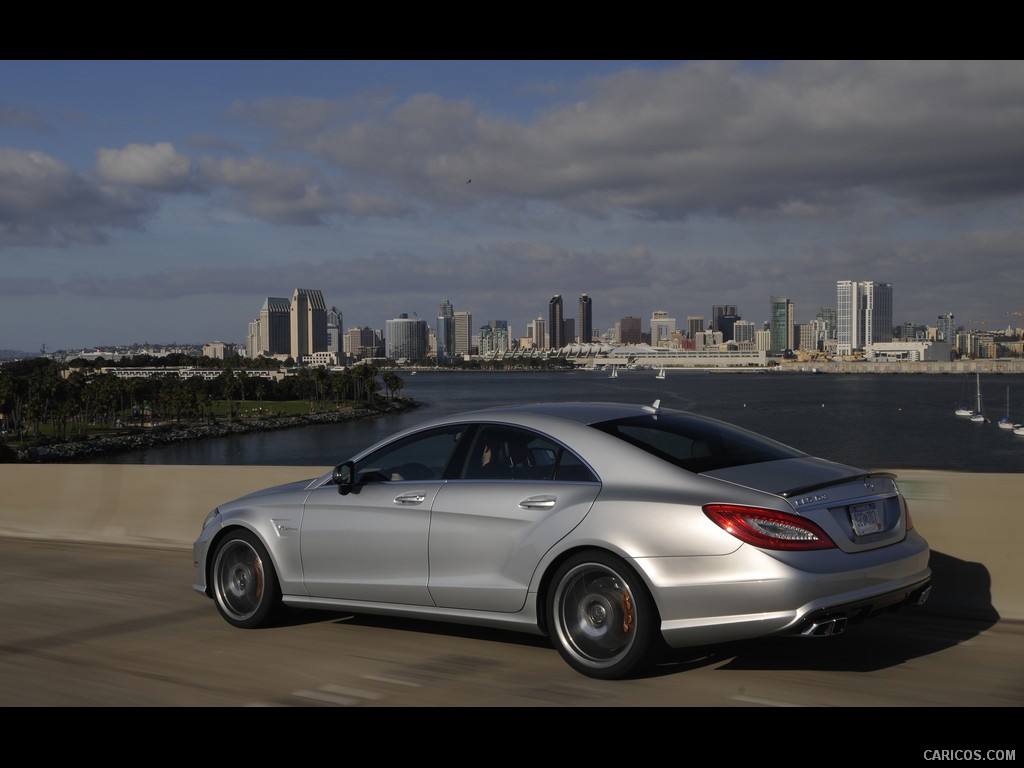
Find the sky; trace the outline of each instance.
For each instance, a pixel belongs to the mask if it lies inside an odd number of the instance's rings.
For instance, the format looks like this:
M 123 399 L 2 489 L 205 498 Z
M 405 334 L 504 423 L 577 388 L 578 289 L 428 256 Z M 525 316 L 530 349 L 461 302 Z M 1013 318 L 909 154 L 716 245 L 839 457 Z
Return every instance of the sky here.
M 567 317 L 575 317 L 579 294 L 592 297 L 594 328 L 608 330 L 620 319 L 667 311 L 684 329 L 688 315 L 710 317 L 713 305 L 735 305 L 744 321 L 767 321 L 772 296 L 791 299 L 798 324 L 835 305 L 838 279 L 891 283 L 895 322 L 931 325 L 948 311 L 967 327 L 991 330 L 1022 326 L 1024 294 L 1024 61 L 306 60 L 7 60 L 0 62 L 0 350 L 74 350 L 128 344 L 242 343 L 264 300 L 314 288 L 343 313 L 343 327 L 378 327 L 403 314 L 433 323 L 442 300 L 472 314 L 474 327 L 505 319 L 516 337 L 561 293 Z

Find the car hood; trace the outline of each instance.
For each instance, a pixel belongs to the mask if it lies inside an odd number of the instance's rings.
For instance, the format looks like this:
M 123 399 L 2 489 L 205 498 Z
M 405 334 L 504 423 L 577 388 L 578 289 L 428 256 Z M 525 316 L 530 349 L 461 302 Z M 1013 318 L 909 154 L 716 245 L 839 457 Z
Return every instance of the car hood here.
M 300 491 L 306 488 L 320 478 L 308 478 L 303 480 L 282 484 L 259 490 L 246 494 L 234 500 L 236 502 L 251 500 L 260 497 L 279 494 L 296 491 Z

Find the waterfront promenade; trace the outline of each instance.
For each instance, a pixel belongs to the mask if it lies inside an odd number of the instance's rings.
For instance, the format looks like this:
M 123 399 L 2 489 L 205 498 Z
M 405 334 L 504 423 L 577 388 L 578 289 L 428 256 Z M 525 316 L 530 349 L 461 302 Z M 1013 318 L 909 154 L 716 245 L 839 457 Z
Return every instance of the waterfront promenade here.
M 954 361 L 863 361 L 811 361 L 807 362 L 785 361 L 774 369 L 778 371 L 849 374 L 1024 374 L 1024 358 L 1003 358 L 999 359 L 962 359 Z

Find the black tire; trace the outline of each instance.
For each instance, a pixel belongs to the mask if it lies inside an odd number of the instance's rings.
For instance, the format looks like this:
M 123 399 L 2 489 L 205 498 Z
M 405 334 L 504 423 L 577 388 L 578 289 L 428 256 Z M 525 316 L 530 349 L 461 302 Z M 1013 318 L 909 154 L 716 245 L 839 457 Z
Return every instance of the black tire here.
M 656 653 L 662 646 L 658 613 L 643 581 L 631 567 L 618 557 L 602 551 L 590 551 L 574 555 L 560 566 L 553 579 L 547 602 L 547 616 L 551 639 L 563 659 L 575 670 L 589 677 L 609 680 L 630 676 L 642 671 L 652 664 Z
M 238 530 L 228 534 L 217 546 L 211 573 L 213 597 L 219 612 L 228 623 L 241 628 L 255 628 L 272 625 L 281 612 L 281 591 L 274 567 L 263 544 L 256 535 L 247 530 Z

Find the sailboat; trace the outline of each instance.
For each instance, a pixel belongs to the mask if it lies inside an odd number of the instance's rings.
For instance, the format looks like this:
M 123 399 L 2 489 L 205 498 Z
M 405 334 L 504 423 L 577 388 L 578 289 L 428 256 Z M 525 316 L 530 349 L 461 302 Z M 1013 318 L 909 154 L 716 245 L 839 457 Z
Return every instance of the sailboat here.
M 974 413 L 974 409 L 970 407 L 966 404 L 967 398 L 966 398 L 969 379 L 965 378 L 963 392 L 961 396 L 961 402 L 964 403 L 955 409 L 955 415 L 959 416 L 968 417 L 972 416 Z
M 666 375 L 665 368 L 663 367 L 662 366 L 656 376 L 656 379 L 665 379 Z
M 974 411 L 970 417 L 972 422 L 988 422 L 988 419 L 984 415 L 981 391 L 980 386 L 980 374 L 976 374 L 976 384 L 977 388 L 976 401 L 976 405 Z
M 1019 425 L 1013 423 L 1010 417 L 1010 395 L 1009 386 L 1007 386 L 1006 395 L 1006 416 L 1000 419 L 998 423 L 998 426 L 1003 429 L 1013 429 Z

